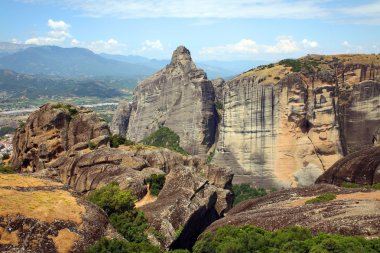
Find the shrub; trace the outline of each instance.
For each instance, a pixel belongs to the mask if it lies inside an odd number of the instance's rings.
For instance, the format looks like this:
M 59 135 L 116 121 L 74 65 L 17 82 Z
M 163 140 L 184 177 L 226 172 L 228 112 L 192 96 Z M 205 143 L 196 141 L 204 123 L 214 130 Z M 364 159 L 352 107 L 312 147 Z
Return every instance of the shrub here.
M 165 175 L 159 174 L 152 174 L 152 175 L 145 179 L 145 183 L 148 183 L 150 187 L 150 193 L 155 196 L 158 196 L 159 193 L 163 187 L 165 183 Z
M 90 141 L 89 140 L 88 145 L 89 149 L 92 150 L 96 149 L 97 147 L 98 146 L 94 143 Z
M 310 204 L 324 202 L 330 201 L 336 199 L 336 194 L 330 193 L 324 193 L 317 197 L 306 201 L 305 204 Z
M 3 155 L 2 159 L 5 160 L 9 159 L 10 157 L 10 155 L 6 153 L 4 154 Z
M 224 108 L 224 106 L 222 102 L 220 101 L 216 101 L 215 104 L 216 109 L 221 110 L 225 109 Z
M 1 137 L 7 134 L 15 133 L 16 129 L 12 127 L 2 127 L 4 128 L 0 128 L 0 137 Z
M 215 150 L 213 151 L 208 154 L 206 162 L 209 164 L 210 164 L 215 154 Z
M 7 166 L 0 165 L 0 173 L 5 174 L 12 174 L 16 172 L 9 167 Z
M 276 80 L 280 80 L 280 78 L 281 77 L 277 76 L 273 78 Z
M 183 231 L 183 226 L 180 226 L 175 232 L 175 237 L 176 239 L 180 237 L 180 236 Z
M 71 117 L 75 117 L 79 112 L 76 108 L 71 105 L 67 104 L 57 104 L 52 107 L 54 109 L 62 109 L 67 110 L 70 116 Z
M 179 145 L 180 139 L 178 135 L 173 131 L 167 127 L 162 127 L 141 141 L 142 144 L 147 145 L 159 147 L 164 147 L 182 154 L 187 155 L 187 152 Z
M 239 203 L 246 200 L 251 199 L 252 199 L 264 196 L 267 194 L 266 190 L 262 188 L 255 189 L 253 188 L 248 184 L 241 184 L 237 185 L 233 185 L 233 187 L 232 191 L 234 192 L 235 196 L 234 202 L 233 205 L 235 206 Z
M 92 202 L 102 208 L 109 216 L 112 214 L 121 214 L 126 211 L 130 211 L 134 209 L 134 203 L 137 199 L 132 193 L 131 191 L 127 190 L 120 190 L 118 182 L 113 182 L 105 186 L 92 192 L 88 196 L 88 200 Z
M 125 146 L 135 145 L 135 142 L 128 140 L 124 137 L 120 135 L 116 134 L 112 135 L 110 135 L 110 146 L 114 148 L 120 147 L 118 146 L 121 145 L 127 145 Z
M 94 245 L 85 252 L 88 253 L 141 253 L 160 253 L 162 252 L 159 248 L 148 243 L 139 243 L 129 242 L 125 240 L 121 240 L 115 239 L 111 240 L 104 238 L 100 240 Z
M 293 72 L 300 72 L 302 67 L 302 63 L 298 60 L 292 59 L 284 59 L 279 62 L 280 65 L 284 65 L 286 67 L 291 67 Z
M 300 227 L 292 227 L 278 230 L 274 232 L 270 232 L 250 225 L 237 227 L 231 226 L 225 226 L 220 228 L 214 233 L 206 233 L 201 239 L 197 241 L 193 248 L 193 253 L 223 253 L 232 252 L 236 253 L 255 252 L 277 252 L 281 253 L 290 252 L 294 253 L 319 252 L 337 252 L 341 253 L 360 252 L 372 253 L 379 252 L 380 244 L 380 239 L 367 240 L 361 237 L 324 234 L 319 234 L 315 236 L 311 233 L 309 229 Z

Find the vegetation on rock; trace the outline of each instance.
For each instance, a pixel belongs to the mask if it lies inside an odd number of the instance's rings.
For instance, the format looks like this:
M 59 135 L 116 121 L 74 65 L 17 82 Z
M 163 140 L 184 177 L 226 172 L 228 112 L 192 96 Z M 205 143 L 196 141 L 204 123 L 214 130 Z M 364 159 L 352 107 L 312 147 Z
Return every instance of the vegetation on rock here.
M 15 133 L 16 129 L 12 127 L 4 127 L 0 128 L 0 137 L 1 137 L 7 134 Z
M 336 194 L 330 193 L 325 193 L 323 194 L 322 194 L 317 197 L 306 201 L 305 204 L 312 204 L 317 203 L 330 201 L 336 199 Z
M 62 109 L 67 110 L 70 116 L 71 117 L 75 117 L 79 112 L 74 106 L 67 104 L 59 104 L 52 106 L 52 108 L 57 109 Z
M 224 106 L 222 102 L 220 101 L 216 101 L 215 103 L 216 109 L 221 110 L 225 109 L 224 108 Z
M 167 127 L 162 127 L 141 141 L 142 144 L 147 145 L 159 147 L 164 147 L 182 154 L 187 155 L 187 152 L 179 145 L 180 139 L 180 137 L 173 131 Z
M 12 174 L 16 172 L 10 168 L 10 167 L 2 165 L 0 165 L 0 173 L 7 174 Z
M 197 241 L 193 248 L 193 253 L 225 253 L 272 252 L 292 252 L 296 253 L 317 252 L 336 252 L 342 253 L 361 252 L 372 253 L 379 252 L 380 248 L 380 239 L 366 240 L 365 238 L 356 236 L 348 236 L 325 234 L 322 233 L 314 236 L 309 229 L 300 227 L 292 227 L 279 230 L 273 232 L 267 231 L 250 225 L 238 227 L 230 226 L 225 226 L 220 228 L 214 233 L 206 233 L 203 238 Z
M 149 184 L 150 188 L 150 193 L 155 196 L 158 196 L 165 183 L 165 175 L 159 174 L 152 174 L 152 175 L 145 179 L 145 183 Z
M 348 182 L 344 182 L 341 186 L 345 188 L 365 188 L 369 189 L 380 190 L 380 183 L 375 184 L 371 185 L 365 184 L 364 185 Z
M 110 135 L 110 146 L 114 148 L 116 148 L 120 146 L 121 145 L 129 146 L 131 145 L 135 145 L 135 142 L 128 140 L 124 137 L 120 135 L 116 134 L 112 134 L 114 135 Z
M 235 196 L 233 206 L 235 206 L 239 203 L 246 200 L 260 197 L 265 196 L 267 193 L 265 189 L 261 188 L 256 189 L 251 187 L 249 184 L 240 184 L 236 185 L 233 185 L 233 191 Z

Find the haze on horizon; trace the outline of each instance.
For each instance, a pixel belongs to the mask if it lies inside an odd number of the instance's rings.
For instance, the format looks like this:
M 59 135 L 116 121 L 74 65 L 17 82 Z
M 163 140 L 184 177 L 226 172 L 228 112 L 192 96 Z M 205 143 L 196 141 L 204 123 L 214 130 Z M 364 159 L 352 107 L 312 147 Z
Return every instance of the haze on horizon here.
M 80 47 L 87 48 L 97 53 L 136 55 L 160 59 L 169 59 L 173 50 L 181 44 L 190 49 L 195 60 L 259 60 L 274 61 L 285 58 L 299 57 L 308 54 L 367 53 L 380 53 L 380 17 L 380 0 L 352 1 L 339 1 L 323 0 L 309 1 L 287 0 L 242 0 L 238 1 L 216 0 L 201 1 L 197 0 L 176 1 L 172 0 L 141 1 L 135 0 L 59 0 L 5 0 L 0 3 L 2 13 L 0 20 L 2 25 L 0 41 L 24 44 L 53 45 L 64 47 Z

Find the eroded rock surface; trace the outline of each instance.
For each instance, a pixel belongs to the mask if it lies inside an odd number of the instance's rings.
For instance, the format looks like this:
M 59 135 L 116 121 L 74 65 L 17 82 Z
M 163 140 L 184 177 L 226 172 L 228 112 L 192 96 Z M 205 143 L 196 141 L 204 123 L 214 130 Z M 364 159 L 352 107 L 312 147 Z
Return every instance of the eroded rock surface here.
M 219 135 L 216 153 L 212 162 L 233 168 L 235 174 L 234 183 L 247 183 L 265 188 L 273 186 L 278 188 L 310 185 L 326 170 L 344 155 L 373 145 L 376 140 L 377 132 L 380 125 L 380 58 L 375 55 L 344 55 L 339 57 L 321 56 L 308 56 L 297 61 L 305 66 L 300 72 L 293 72 L 292 68 L 285 65 L 276 64 L 252 70 L 226 82 L 223 86 L 223 100 L 224 108 L 219 126 Z
M 163 247 L 186 247 L 191 248 L 199 234 L 210 224 L 224 215 L 232 206 L 233 196 L 230 190 L 233 176 L 230 170 L 213 165 L 206 164 L 204 160 L 198 157 L 184 156 L 166 149 L 142 146 L 121 146 L 117 148 L 110 148 L 104 147 L 91 151 L 76 146 L 51 165 L 53 169 L 58 170 L 60 180 L 68 185 L 78 192 L 86 193 L 114 181 L 118 182 L 122 189 L 130 189 L 142 200 L 147 193 L 146 178 L 153 174 L 166 174 L 166 181 L 164 187 L 157 198 L 150 198 L 149 203 L 138 202 L 138 207 L 143 210 L 148 220 L 164 237 Z M 176 232 L 183 227 L 183 234 L 176 239 Z
M 241 203 L 229 211 L 228 215 L 224 218 L 217 221 L 208 227 L 206 231 L 214 231 L 218 228 L 225 225 L 254 225 L 271 231 L 282 228 L 292 226 L 301 226 L 310 228 L 313 233 L 319 232 L 332 233 L 347 235 L 359 235 L 367 237 L 376 237 L 380 236 L 380 191 L 373 191 L 365 189 L 349 189 L 341 188 L 331 185 L 321 184 L 307 187 L 291 189 L 280 191 L 257 199 L 249 200 Z M 331 201 L 312 204 L 305 204 L 305 201 L 318 196 L 323 193 L 334 193 L 337 195 L 336 199 Z
M 10 174 L 11 175 L 0 174 L 0 252 L 43 252 L 50 253 L 83 252 L 103 236 L 111 235 L 114 230 L 110 226 L 106 214 L 101 209 L 90 203 L 78 197 L 66 189 L 63 184 L 43 179 L 26 176 Z
M 131 140 L 136 141 L 140 141 L 162 126 L 168 127 L 180 136 L 180 146 L 184 148 L 190 154 L 196 154 L 205 155 L 209 149 L 215 142 L 215 135 L 218 120 L 214 102 L 215 95 L 212 83 L 207 78 L 206 74 L 203 70 L 196 68 L 191 58 L 189 50 L 181 46 L 174 51 L 171 62 L 165 68 L 146 79 L 140 83 L 134 92 L 134 99 L 131 105 L 131 111 L 119 120 L 120 123 L 114 123 L 119 126 L 128 123 L 126 137 Z
M 51 161 L 57 159 L 61 153 L 68 150 L 74 145 L 81 142 L 88 142 L 92 139 L 102 136 L 108 136 L 110 132 L 106 123 L 101 121 L 93 112 L 75 107 L 67 104 L 59 103 L 50 103 L 43 106 L 38 110 L 30 115 L 24 126 L 21 126 L 17 131 L 13 140 L 13 148 L 14 150 L 11 162 L 13 167 L 18 171 L 23 172 L 33 172 L 48 168 Z
M 370 185 L 380 183 L 380 145 L 375 147 L 366 149 L 352 153 L 343 158 L 338 161 L 316 180 L 316 183 L 326 183 L 338 185 L 342 185 L 342 183 L 346 182 L 364 185 Z

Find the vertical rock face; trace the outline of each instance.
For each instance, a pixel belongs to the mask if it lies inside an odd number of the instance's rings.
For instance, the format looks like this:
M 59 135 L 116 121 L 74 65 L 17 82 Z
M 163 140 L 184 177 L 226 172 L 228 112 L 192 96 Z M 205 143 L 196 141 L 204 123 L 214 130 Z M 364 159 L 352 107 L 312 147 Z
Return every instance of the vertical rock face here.
M 131 111 L 131 107 L 128 102 L 120 102 L 118 106 L 113 118 L 112 122 L 110 126 L 110 129 L 113 134 L 117 134 L 122 136 L 126 135 L 129 122 L 129 118 Z
M 219 132 L 218 147 L 213 161 L 218 164 L 227 165 L 234 169 L 235 174 L 234 183 L 248 183 L 264 187 L 274 186 L 279 187 L 301 186 L 313 184 L 316 178 L 344 155 L 371 145 L 376 141 L 377 130 L 380 126 L 380 84 L 375 67 L 367 67 L 367 75 L 364 70 L 366 65 L 354 64 L 344 66 L 334 65 L 321 65 L 319 70 L 311 73 L 304 71 L 293 74 L 290 67 L 277 65 L 253 71 L 254 73 L 243 74 L 227 82 L 223 87 L 223 99 L 224 109 Z
M 47 168 L 50 162 L 56 159 L 62 152 L 67 150 L 74 145 L 81 142 L 87 143 L 92 139 L 102 136 L 108 136 L 110 132 L 106 123 L 100 121 L 96 114 L 90 111 L 80 109 L 67 104 L 57 103 L 50 103 L 43 106 L 37 111 L 31 114 L 25 124 L 17 130 L 13 142 L 14 151 L 11 162 L 13 167 L 20 172 L 33 172 Z
M 134 96 L 129 115 L 119 120 L 124 122 L 128 122 L 128 126 L 126 134 L 127 138 L 138 142 L 162 126 L 168 127 L 179 135 L 180 139 L 180 144 L 189 154 L 206 154 L 215 141 L 215 135 L 218 119 L 214 104 L 215 94 L 211 81 L 208 80 L 205 72 L 201 69 L 197 69 L 191 58 L 189 50 L 180 45 L 174 52 L 172 58 L 171 63 L 157 73 L 141 82 L 135 90 Z

